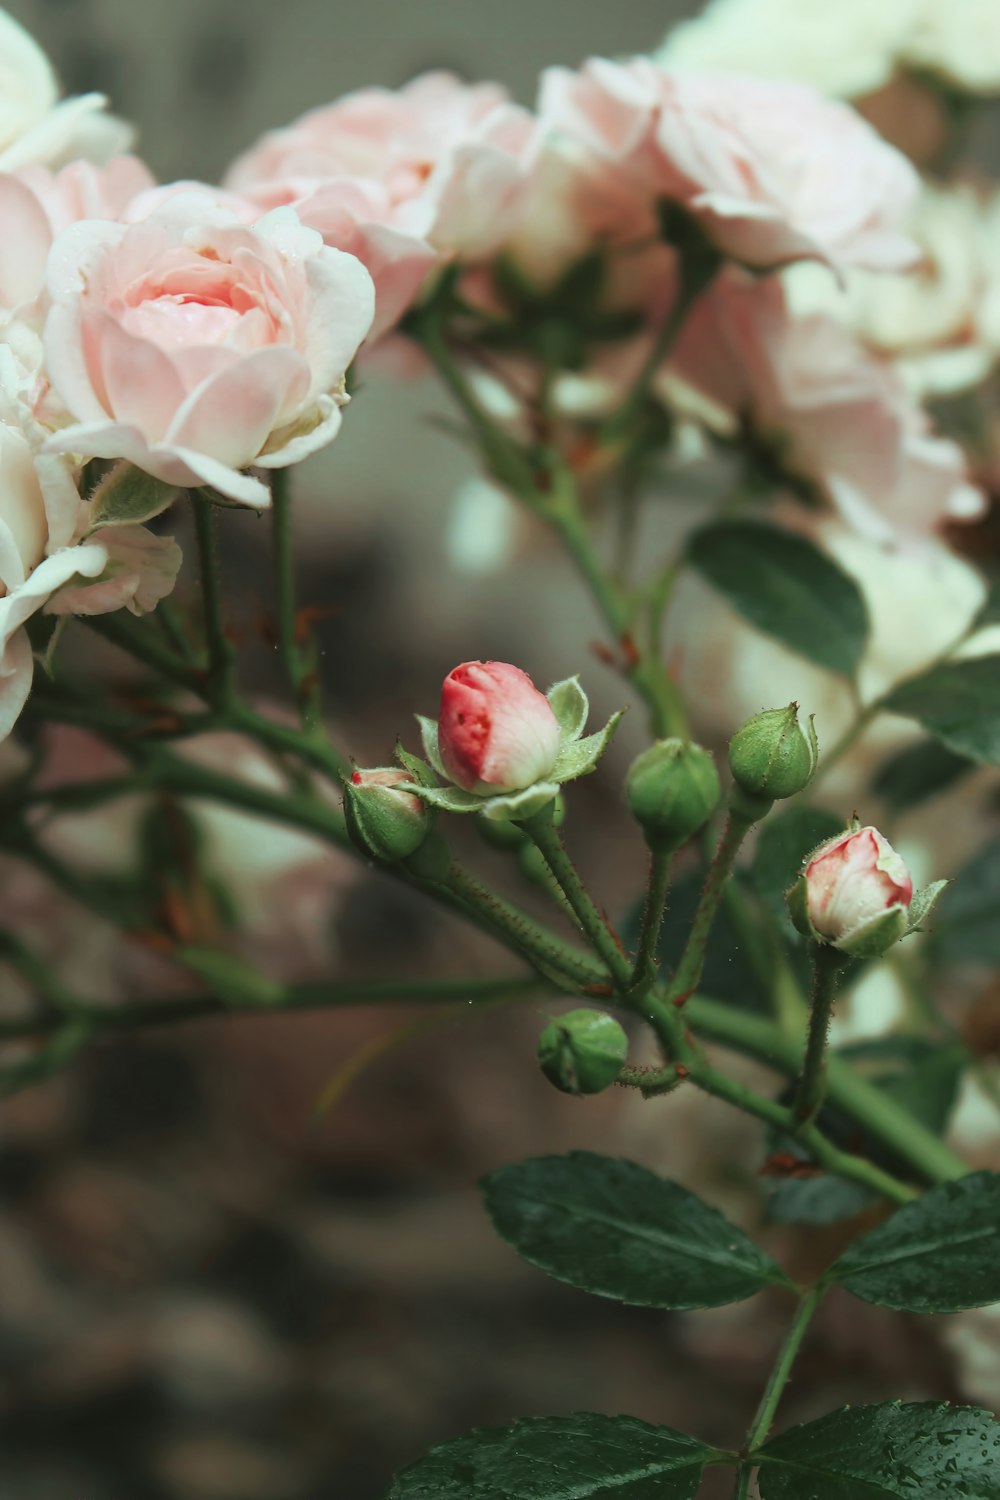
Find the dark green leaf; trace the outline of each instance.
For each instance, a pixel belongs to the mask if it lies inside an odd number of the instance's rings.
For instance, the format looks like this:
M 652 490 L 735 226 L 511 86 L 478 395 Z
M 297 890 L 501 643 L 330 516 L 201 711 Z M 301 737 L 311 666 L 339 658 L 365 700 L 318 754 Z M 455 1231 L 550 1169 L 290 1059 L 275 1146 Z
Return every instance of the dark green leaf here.
M 753 883 L 761 899 L 777 917 L 788 924 L 789 933 L 794 931 L 787 915 L 785 893 L 799 874 L 804 860 L 817 845 L 845 831 L 843 819 L 818 807 L 792 806 L 769 817 L 762 827 L 755 852 L 752 873 Z
M 941 965 L 983 964 L 993 966 L 1000 964 L 1000 840 L 996 840 L 983 848 L 961 871 L 941 899 L 935 913 L 928 950 L 934 962 Z
M 665 1427 L 657 1427 L 632 1417 L 577 1414 L 571 1416 L 520 1420 L 507 1429 L 481 1429 L 435 1449 L 397 1474 L 387 1500 L 600 1500 L 692 1500 L 698 1490 L 704 1465 L 722 1455 L 695 1439 Z
M 957 755 L 935 739 L 908 747 L 894 755 L 881 766 L 872 783 L 872 790 L 895 809 L 914 807 L 941 793 L 975 768 L 973 762 L 963 756 Z
M 898 686 L 883 702 L 887 710 L 919 721 L 927 731 L 957 754 L 979 762 L 1000 764 L 1000 654 L 944 664 Z
M 745 1235 L 699 1197 L 635 1164 L 586 1152 L 538 1158 L 502 1168 L 484 1181 L 486 1204 L 496 1230 L 522 1257 L 557 1278 L 589 1292 L 639 1306 L 684 1309 L 716 1306 L 745 1299 L 769 1284 L 791 1285 L 779 1267 Z
M 688 554 L 693 566 L 750 622 L 791 649 L 830 670 L 850 676 L 855 671 L 867 638 L 868 617 L 864 599 L 856 583 L 829 557 L 804 538 L 756 521 L 720 522 L 697 531 L 690 540 Z
M 762 1500 L 922 1500 L 937 1495 L 949 1500 L 997 1500 L 1000 1495 L 1000 1426 L 989 1412 L 970 1407 L 951 1407 L 943 1403 L 890 1403 L 843 1409 L 779 1435 L 754 1456 L 760 1464 L 758 1483 Z
M 1000 1301 L 1000 1257 L 997 1253 L 997 1236 L 1000 1225 L 1000 1174 L 983 1171 L 934 1187 L 917 1200 L 897 1210 L 888 1221 L 853 1243 L 827 1274 L 862 1300 L 899 1310 L 926 1313 L 948 1313 Z

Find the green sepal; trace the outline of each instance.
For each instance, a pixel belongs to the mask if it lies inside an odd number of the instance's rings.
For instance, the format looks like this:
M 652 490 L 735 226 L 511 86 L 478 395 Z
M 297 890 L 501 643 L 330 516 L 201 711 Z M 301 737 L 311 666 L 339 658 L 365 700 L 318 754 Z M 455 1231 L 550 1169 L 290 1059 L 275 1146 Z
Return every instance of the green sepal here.
M 880 957 L 910 932 L 907 907 L 895 905 L 841 937 L 834 946 L 840 951 L 855 957 L 870 959 Z
M 142 524 L 160 514 L 172 504 L 180 492 L 178 486 L 168 484 L 145 473 L 126 461 L 121 461 L 101 479 L 90 498 L 88 512 L 91 531 L 108 526 Z
M 483 811 L 485 799 L 453 785 L 439 786 L 430 786 L 400 782 L 400 789 L 432 806 L 448 812 L 457 813 L 473 813 Z
M 810 920 L 808 909 L 808 894 L 807 883 L 804 876 L 800 876 L 786 892 L 785 898 L 790 918 L 797 931 L 805 937 L 818 942 L 822 940 Z
M 906 935 L 921 931 L 926 920 L 940 896 L 951 882 L 943 879 L 935 882 L 914 892 L 908 908 L 908 923 Z
M 536 815 L 548 804 L 558 797 L 560 788 L 558 782 L 540 781 L 526 788 L 480 800 L 478 809 L 486 819 L 497 820 L 524 821 Z
M 442 763 L 438 746 L 438 725 L 436 720 L 417 714 L 416 718 L 420 729 L 423 747 L 428 761 L 435 771 L 444 779 L 449 779 Z
M 395 750 L 396 758 L 400 765 L 414 777 L 419 785 L 429 787 L 436 785 L 436 776 L 431 766 L 419 757 L 414 755 L 406 750 L 398 741 Z M 401 788 L 408 789 L 408 784 L 402 783 Z
M 612 739 L 623 716 L 624 710 L 619 710 L 611 718 L 602 730 L 577 741 L 564 742 L 561 746 L 551 773 L 553 779 L 558 782 L 570 781 L 592 772 Z
M 562 745 L 578 740 L 586 723 L 589 712 L 589 700 L 579 681 L 578 675 L 556 683 L 548 690 L 546 697 L 560 726 L 562 737 Z

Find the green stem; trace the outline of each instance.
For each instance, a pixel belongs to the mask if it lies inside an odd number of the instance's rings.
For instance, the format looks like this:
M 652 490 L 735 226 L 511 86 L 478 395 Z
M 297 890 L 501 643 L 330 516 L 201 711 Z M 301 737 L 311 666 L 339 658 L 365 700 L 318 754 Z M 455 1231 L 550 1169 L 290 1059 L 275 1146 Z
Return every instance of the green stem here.
M 652 851 L 649 876 L 637 952 L 632 975 L 632 987 L 634 991 L 646 988 L 654 981 L 659 968 L 658 955 L 658 943 L 666 906 L 673 856 L 672 852 Z
M 314 647 L 311 640 L 302 640 L 296 602 L 296 589 L 292 507 L 289 470 L 274 470 L 271 483 L 272 501 L 271 510 L 278 653 L 287 679 L 294 692 L 303 725 L 314 735 L 321 731 L 322 719 L 320 684 Z
M 682 258 L 680 265 L 681 282 L 675 302 L 656 335 L 633 387 L 618 409 L 607 418 L 600 429 L 600 441 L 607 445 L 617 445 L 630 437 L 650 396 L 653 381 L 673 349 L 694 304 L 717 274 L 720 262 L 714 257 Z
M 680 693 L 663 666 L 658 650 L 641 650 L 631 633 L 631 609 L 624 595 L 607 575 L 591 541 L 580 507 L 575 478 L 563 467 L 557 471 L 552 492 L 538 496 L 538 505 L 542 515 L 553 526 L 585 582 L 617 646 L 624 654 L 623 671 L 643 697 L 649 711 L 652 730 L 656 738 L 675 736 L 688 737 L 687 717 Z
M 874 1140 L 910 1165 L 920 1177 L 931 1183 L 952 1180 L 968 1172 L 968 1166 L 914 1116 L 859 1073 L 853 1065 L 834 1054 L 827 1061 L 828 1098 Z M 685 1007 L 684 1015 L 697 1034 L 762 1062 L 789 1078 L 795 1077 L 801 1062 L 802 1041 L 766 1018 L 702 996 L 694 996 Z M 801 1137 L 808 1145 L 820 1133 L 812 1126 Z
M 797 1119 L 804 1125 L 810 1124 L 815 1118 L 822 1104 L 825 1091 L 824 1063 L 833 1003 L 836 998 L 838 980 L 844 964 L 843 955 L 829 945 L 817 943 L 813 945 L 813 985 L 804 1058 L 793 1107 Z
M 421 887 L 441 896 L 487 930 L 505 946 L 525 958 L 552 982 L 571 992 L 607 988 L 606 973 L 585 954 L 562 941 L 519 909 L 485 886 L 456 863 L 452 863 L 447 875 L 442 881 L 414 881 Z
M 191 503 L 200 562 L 200 585 L 203 615 L 209 659 L 209 686 L 213 701 L 227 708 L 234 698 L 233 678 L 235 654 L 225 632 L 221 594 L 221 581 L 216 534 L 217 520 L 216 507 L 198 491 L 191 491 Z
M 200 694 L 205 691 L 205 674 L 184 660 L 155 637 L 147 627 L 124 616 L 124 611 L 113 614 L 77 617 L 87 628 L 172 682 Z
M 75 1003 L 74 1014 L 84 1019 L 91 1033 L 124 1031 L 182 1024 L 234 1014 L 259 1015 L 278 1012 L 386 1004 L 489 1004 L 508 997 L 526 998 L 551 992 L 551 984 L 537 977 L 477 978 L 462 979 L 301 983 L 285 986 L 277 1003 L 267 1006 L 249 1003 L 242 1005 L 210 993 L 180 994 L 132 1005 L 91 1008 Z M 0 1024 L 0 1042 L 26 1039 L 59 1030 L 66 1023 L 63 1016 L 51 1014 Z
M 702 892 L 685 947 L 668 991 L 668 998 L 678 1006 L 682 1006 L 696 989 L 704 967 L 708 938 L 722 899 L 725 887 L 741 845 L 753 823 L 732 810 L 728 817 Z
M 632 981 L 632 967 L 617 936 L 591 898 L 566 852 L 559 834 L 545 812 L 524 822 L 523 826 L 539 850 L 577 917 L 583 932 L 602 961 L 615 991 L 624 1000 L 628 994 Z
M 740 1500 L 748 1493 L 749 1479 L 753 1467 L 752 1456 L 768 1436 L 781 1398 L 788 1381 L 807 1329 L 824 1294 L 822 1288 L 816 1287 L 807 1292 L 801 1301 L 772 1371 L 755 1416 L 749 1430 L 744 1451 L 747 1456 L 741 1465 L 735 1496 Z

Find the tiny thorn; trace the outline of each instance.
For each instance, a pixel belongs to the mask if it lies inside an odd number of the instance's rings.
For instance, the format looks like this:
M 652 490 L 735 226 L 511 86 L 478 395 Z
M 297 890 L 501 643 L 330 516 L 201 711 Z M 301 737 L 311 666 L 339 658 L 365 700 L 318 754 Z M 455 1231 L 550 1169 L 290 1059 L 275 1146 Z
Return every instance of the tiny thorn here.
M 590 643 L 589 649 L 594 656 L 605 665 L 612 667 L 615 666 L 615 656 L 613 651 L 602 642 L 595 641 Z
M 633 669 L 641 662 L 641 654 L 633 636 L 631 632 L 627 631 L 621 637 L 619 642 L 624 658 L 627 669 Z
M 581 993 L 598 998 L 610 998 L 614 992 L 612 986 L 605 984 L 592 984 L 583 987 Z
M 680 1011 L 693 994 L 693 990 L 689 989 L 674 997 L 673 1005 Z
M 678 1079 L 685 1080 L 689 1075 L 689 1070 L 685 1064 L 675 1064 L 675 1072 Z

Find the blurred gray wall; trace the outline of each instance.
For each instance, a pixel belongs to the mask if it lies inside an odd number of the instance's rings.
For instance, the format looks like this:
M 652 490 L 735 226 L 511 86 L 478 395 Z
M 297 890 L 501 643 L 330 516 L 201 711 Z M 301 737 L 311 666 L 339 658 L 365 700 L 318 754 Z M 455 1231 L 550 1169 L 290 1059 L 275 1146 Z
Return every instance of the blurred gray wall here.
M 397 85 L 424 68 L 446 65 L 471 78 L 494 78 L 506 84 L 523 102 L 531 102 L 539 69 L 553 62 L 574 64 L 590 53 L 620 54 L 651 49 L 674 18 L 698 7 L 690 0 L 492 0 L 332 0 L 120 0 L 11 0 L 7 7 L 43 44 L 70 93 L 99 88 L 108 94 L 116 111 L 140 125 L 140 148 L 161 177 L 217 177 L 232 158 L 266 128 L 364 84 Z

